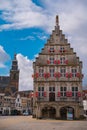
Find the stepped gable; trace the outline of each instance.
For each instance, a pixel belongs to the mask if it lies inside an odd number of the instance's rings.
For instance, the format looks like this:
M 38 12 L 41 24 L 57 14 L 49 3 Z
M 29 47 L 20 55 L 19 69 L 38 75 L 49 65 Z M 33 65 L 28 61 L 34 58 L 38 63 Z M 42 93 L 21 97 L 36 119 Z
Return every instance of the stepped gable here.
M 72 49 L 69 42 L 68 44 L 68 41 L 65 37 L 65 36 L 60 29 L 59 23 L 58 16 L 56 16 L 56 24 L 55 28 L 52 32 L 52 33 L 47 41 L 47 42 L 44 46 L 44 48 L 42 48 L 41 52 L 40 52 L 38 57 L 37 57 L 35 62 L 33 63 L 37 65 L 43 65 L 41 66 L 46 65 L 48 65 L 47 61 L 49 60 L 49 56 L 54 56 L 55 54 L 55 60 L 58 59 L 58 56 L 66 56 L 66 57 L 68 61 L 68 65 L 73 66 L 79 65 L 82 66 L 82 62 L 79 60 L 79 56 L 78 58 L 75 51 L 74 53 L 73 47 Z
M 34 73 L 33 78 L 34 89 L 33 108 L 33 117 L 39 118 L 40 119 L 44 118 L 63 119 L 80 119 L 80 115 L 81 116 L 83 111 L 82 98 L 82 77 L 83 79 L 82 70 L 82 63 L 79 58 L 79 56 L 78 58 L 75 51 L 74 53 L 73 47 L 72 49 L 69 42 L 68 44 L 68 40 L 65 37 L 65 36 L 60 29 L 58 16 L 56 16 L 56 24 L 55 28 L 44 46 L 44 47 L 39 54 L 39 55 L 36 59 L 36 60 L 33 64 Z M 69 115 L 70 113 L 68 112 L 71 112 L 71 115 Z

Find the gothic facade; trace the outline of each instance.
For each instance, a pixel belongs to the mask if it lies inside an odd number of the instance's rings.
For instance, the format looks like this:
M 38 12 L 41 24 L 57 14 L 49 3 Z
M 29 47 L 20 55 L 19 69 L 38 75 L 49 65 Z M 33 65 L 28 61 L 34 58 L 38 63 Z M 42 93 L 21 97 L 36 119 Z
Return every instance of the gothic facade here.
M 19 75 L 18 62 L 16 58 L 16 54 L 15 53 L 14 58 L 12 61 L 12 65 L 10 71 L 10 75 L 8 76 L 0 76 L 0 93 L 5 93 L 5 95 L 9 96 L 10 94 L 10 96 L 14 94 L 14 93 L 18 91 L 19 79 Z
M 44 47 L 39 54 L 39 55 L 33 63 L 34 74 L 33 75 L 34 90 L 35 96 L 34 94 L 33 111 L 33 117 L 40 118 L 50 118 L 61 119 L 65 119 L 72 118 L 70 119 L 80 118 L 83 109 L 82 102 L 82 76 L 83 78 L 82 71 L 82 63 L 79 58 L 79 56 L 78 58 L 75 51 L 74 53 L 73 47 L 72 49 L 69 42 L 68 44 L 68 40 L 65 37 L 65 36 L 60 29 L 59 23 L 58 16 L 56 16 L 56 24 L 55 28 L 44 46 Z

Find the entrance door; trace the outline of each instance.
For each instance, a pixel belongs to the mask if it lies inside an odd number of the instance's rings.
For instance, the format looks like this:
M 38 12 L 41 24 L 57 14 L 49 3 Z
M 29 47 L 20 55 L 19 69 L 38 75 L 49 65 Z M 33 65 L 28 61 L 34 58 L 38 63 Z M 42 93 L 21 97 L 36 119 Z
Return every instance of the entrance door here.
M 42 109 L 42 118 L 49 118 L 54 119 L 56 116 L 56 109 L 52 107 L 46 107 Z
M 60 115 L 61 119 L 66 120 L 66 119 L 71 120 L 75 119 L 74 118 L 74 109 L 71 107 L 62 107 L 60 110 Z
M 49 109 L 49 118 L 53 118 L 53 120 L 56 116 L 56 112 L 55 108 L 51 107 Z
M 64 107 L 60 109 L 60 113 L 61 119 L 65 120 L 66 118 L 67 120 L 67 109 Z

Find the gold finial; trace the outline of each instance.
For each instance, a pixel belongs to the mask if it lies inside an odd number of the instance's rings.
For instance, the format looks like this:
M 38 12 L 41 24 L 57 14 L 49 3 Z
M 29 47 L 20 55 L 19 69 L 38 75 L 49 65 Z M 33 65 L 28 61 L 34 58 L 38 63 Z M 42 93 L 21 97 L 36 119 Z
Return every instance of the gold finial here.
M 58 15 L 56 15 L 56 26 L 58 26 L 59 22 Z

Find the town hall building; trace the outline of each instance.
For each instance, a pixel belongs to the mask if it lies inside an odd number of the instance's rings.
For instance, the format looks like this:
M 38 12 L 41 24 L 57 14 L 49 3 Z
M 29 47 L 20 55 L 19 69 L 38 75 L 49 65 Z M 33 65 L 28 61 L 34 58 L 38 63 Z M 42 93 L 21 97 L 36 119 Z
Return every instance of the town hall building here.
M 55 28 L 44 46 L 44 47 L 41 51 L 33 64 L 34 73 L 33 76 L 34 90 L 33 113 L 33 117 L 39 118 L 44 118 L 63 119 L 78 119 L 81 117 L 83 108 L 82 101 L 82 77 L 83 79 L 82 70 L 82 63 L 76 53 L 70 45 L 65 37 L 65 36 L 60 29 L 58 16 L 56 16 L 56 24 Z

